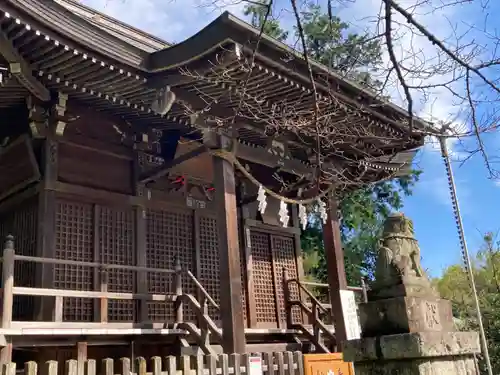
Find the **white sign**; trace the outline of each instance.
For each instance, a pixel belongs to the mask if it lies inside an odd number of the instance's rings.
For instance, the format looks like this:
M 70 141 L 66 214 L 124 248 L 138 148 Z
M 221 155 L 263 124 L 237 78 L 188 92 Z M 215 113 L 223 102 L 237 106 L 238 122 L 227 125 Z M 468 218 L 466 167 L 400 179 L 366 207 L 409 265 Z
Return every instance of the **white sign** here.
M 349 290 L 340 290 L 341 305 L 344 318 L 345 326 L 346 330 L 347 340 L 352 340 L 361 338 L 361 331 L 355 298 L 354 292 Z
M 262 361 L 261 357 L 257 356 L 251 356 L 249 359 L 249 368 L 248 375 L 263 375 L 262 362 Z

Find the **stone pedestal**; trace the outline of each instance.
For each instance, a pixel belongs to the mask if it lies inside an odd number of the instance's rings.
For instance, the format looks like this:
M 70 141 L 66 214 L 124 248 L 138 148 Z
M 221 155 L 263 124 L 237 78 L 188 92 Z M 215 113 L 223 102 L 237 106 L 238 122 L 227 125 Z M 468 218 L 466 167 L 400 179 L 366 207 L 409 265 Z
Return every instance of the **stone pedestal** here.
M 344 361 L 354 362 L 356 375 L 478 375 L 474 354 L 480 352 L 479 335 L 474 332 L 455 332 L 450 302 L 436 297 L 434 292 L 429 298 L 422 297 L 403 296 L 376 300 L 359 305 L 360 319 L 363 338 L 346 342 L 343 347 Z
M 368 296 L 368 302 L 359 305 L 359 309 L 362 338 L 343 343 L 343 361 L 353 362 L 356 375 L 479 375 L 475 355 L 480 352 L 479 335 L 474 332 L 456 332 L 450 302 L 440 298 L 420 265 L 420 250 L 413 236 L 413 229 L 411 221 L 399 213 L 388 218 L 384 228 L 375 277 L 375 282 Z
M 434 331 L 445 331 L 449 332 L 454 330 L 452 310 L 450 301 L 433 297 L 428 298 L 404 296 L 375 301 L 362 304 L 359 309 L 362 332 L 365 337 L 371 337 L 389 334 Z
M 344 361 L 353 361 L 356 375 L 467 375 L 478 375 L 474 354 L 480 351 L 478 335 L 474 332 L 419 332 L 417 333 L 407 333 L 377 337 L 372 337 L 349 341 L 344 347 L 343 355 Z

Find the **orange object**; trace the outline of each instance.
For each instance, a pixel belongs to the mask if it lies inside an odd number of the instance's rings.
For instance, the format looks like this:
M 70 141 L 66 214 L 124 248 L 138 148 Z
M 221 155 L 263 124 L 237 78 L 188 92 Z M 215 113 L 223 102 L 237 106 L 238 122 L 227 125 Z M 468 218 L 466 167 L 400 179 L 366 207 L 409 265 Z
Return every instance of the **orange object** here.
M 354 369 L 352 363 L 343 361 L 343 357 L 342 353 L 331 353 L 327 354 L 304 354 L 304 375 L 354 375 Z

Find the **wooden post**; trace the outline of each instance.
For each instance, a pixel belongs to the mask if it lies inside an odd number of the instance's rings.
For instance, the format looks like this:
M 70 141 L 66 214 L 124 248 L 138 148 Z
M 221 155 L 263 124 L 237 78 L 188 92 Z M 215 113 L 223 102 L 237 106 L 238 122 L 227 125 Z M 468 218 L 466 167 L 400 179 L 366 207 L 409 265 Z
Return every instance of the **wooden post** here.
M 97 301 L 99 301 L 99 321 L 102 323 L 108 323 L 108 298 L 101 298 Z M 99 275 L 100 281 L 100 291 L 104 293 L 108 293 L 108 270 L 105 268 L 101 268 Z
M 57 296 L 56 298 L 55 296 L 55 301 L 54 318 L 54 322 L 61 322 L 63 321 L 64 299 L 62 296 Z
M 361 277 L 361 283 L 363 299 L 363 302 L 366 303 L 368 302 L 367 288 L 366 284 L 365 279 L 364 277 Z
M 234 166 L 231 162 L 219 157 L 214 157 L 215 198 L 218 218 L 217 220 L 219 243 L 220 267 L 220 301 L 222 324 L 222 345 L 225 353 L 245 353 L 245 337 L 243 307 L 241 301 L 242 292 L 241 281 L 240 256 L 237 215 L 236 192 Z M 205 139 L 210 147 L 225 148 L 230 145 L 231 140 L 227 136 L 210 134 Z
M 340 227 L 338 215 L 338 207 L 335 199 L 331 198 L 327 204 L 327 222 L 323 226 L 323 232 L 325 255 L 327 265 L 330 300 L 332 307 L 333 319 L 337 341 L 337 351 L 341 350 L 342 343 L 347 339 L 347 333 L 341 303 L 340 290 L 347 290 L 347 282 L 345 272 L 344 256 L 340 234 Z
M 2 277 L 3 298 L 2 305 L 2 329 L 10 328 L 11 326 L 13 311 L 13 298 L 14 276 L 14 258 L 15 254 L 14 247 L 14 240 L 13 236 L 9 235 L 6 240 L 3 254 Z
M 298 207 L 295 205 L 291 205 L 292 221 L 294 228 L 298 229 L 298 232 L 294 236 L 294 240 L 295 254 L 297 269 L 297 277 L 299 281 L 304 280 L 305 275 L 304 271 L 303 262 L 303 257 L 301 245 L 301 225 L 298 213 Z M 307 296 L 305 292 L 297 285 L 298 291 L 298 296 L 301 301 L 305 302 L 307 300 Z M 303 311 L 301 311 L 302 318 L 302 322 L 306 324 L 308 323 L 308 315 Z
M 87 342 L 77 342 L 77 375 L 84 375 L 84 372 L 85 364 L 87 360 Z
M 5 247 L 3 253 L 2 278 L 2 287 L 3 291 L 2 306 L 2 329 L 7 329 L 11 327 L 13 312 L 13 299 L 14 277 L 14 263 L 15 259 L 14 240 L 13 236 L 9 235 L 6 239 Z M 6 338 L 6 345 L 0 351 L 0 364 L 3 365 L 10 363 L 12 360 L 12 343 L 10 342 L 10 338 Z
M 253 298 L 254 289 L 253 270 L 253 260 L 251 248 L 251 230 L 247 223 L 247 219 L 251 219 L 251 213 L 248 205 L 242 205 L 240 209 L 241 246 L 242 248 L 240 255 L 243 259 L 244 269 L 246 273 L 243 279 L 246 284 L 246 290 L 242 291 L 245 295 L 246 306 L 242 306 L 247 309 L 247 321 L 246 326 L 250 328 L 255 328 L 257 325 L 257 315 L 255 298 Z M 242 181 L 239 186 L 240 192 L 240 196 L 243 200 L 247 194 L 247 185 Z
M 175 305 L 176 315 L 176 323 L 183 323 L 183 304 L 181 299 L 183 294 L 182 285 L 182 267 L 178 256 L 175 261 L 175 274 L 174 278 L 175 286 L 175 293 L 177 297 Z
M 286 314 L 286 319 L 287 327 L 285 328 L 291 329 L 293 325 L 292 313 L 292 309 L 290 305 L 290 298 L 289 281 L 287 269 L 284 266 L 282 273 L 282 279 L 283 279 L 282 283 L 283 291 L 284 307 Z

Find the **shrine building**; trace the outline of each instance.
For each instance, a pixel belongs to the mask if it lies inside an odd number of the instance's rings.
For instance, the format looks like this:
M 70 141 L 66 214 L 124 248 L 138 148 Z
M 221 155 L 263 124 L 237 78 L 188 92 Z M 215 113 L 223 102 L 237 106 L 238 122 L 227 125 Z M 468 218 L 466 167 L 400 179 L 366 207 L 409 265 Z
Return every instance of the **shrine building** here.
M 4 0 L 0 2 L 0 232 L 3 249 L 2 290 L 1 361 L 37 359 L 55 351 L 60 361 L 77 355 L 92 358 L 130 356 L 131 347 L 136 355 L 163 355 L 192 350 L 233 353 L 294 350 L 334 351 L 349 334 L 341 302 L 342 291 L 353 290 L 346 282 L 336 200 L 345 192 L 371 183 L 408 174 L 415 153 L 424 143 L 424 122 L 408 118 L 407 112 L 313 61 L 308 65 L 302 55 L 226 12 L 191 37 L 175 45 L 127 25 L 72 0 Z M 312 209 L 318 210 L 322 223 L 329 276 L 327 286 L 305 282 L 299 236 Z M 310 290 L 323 286 L 331 301 L 319 301 Z

